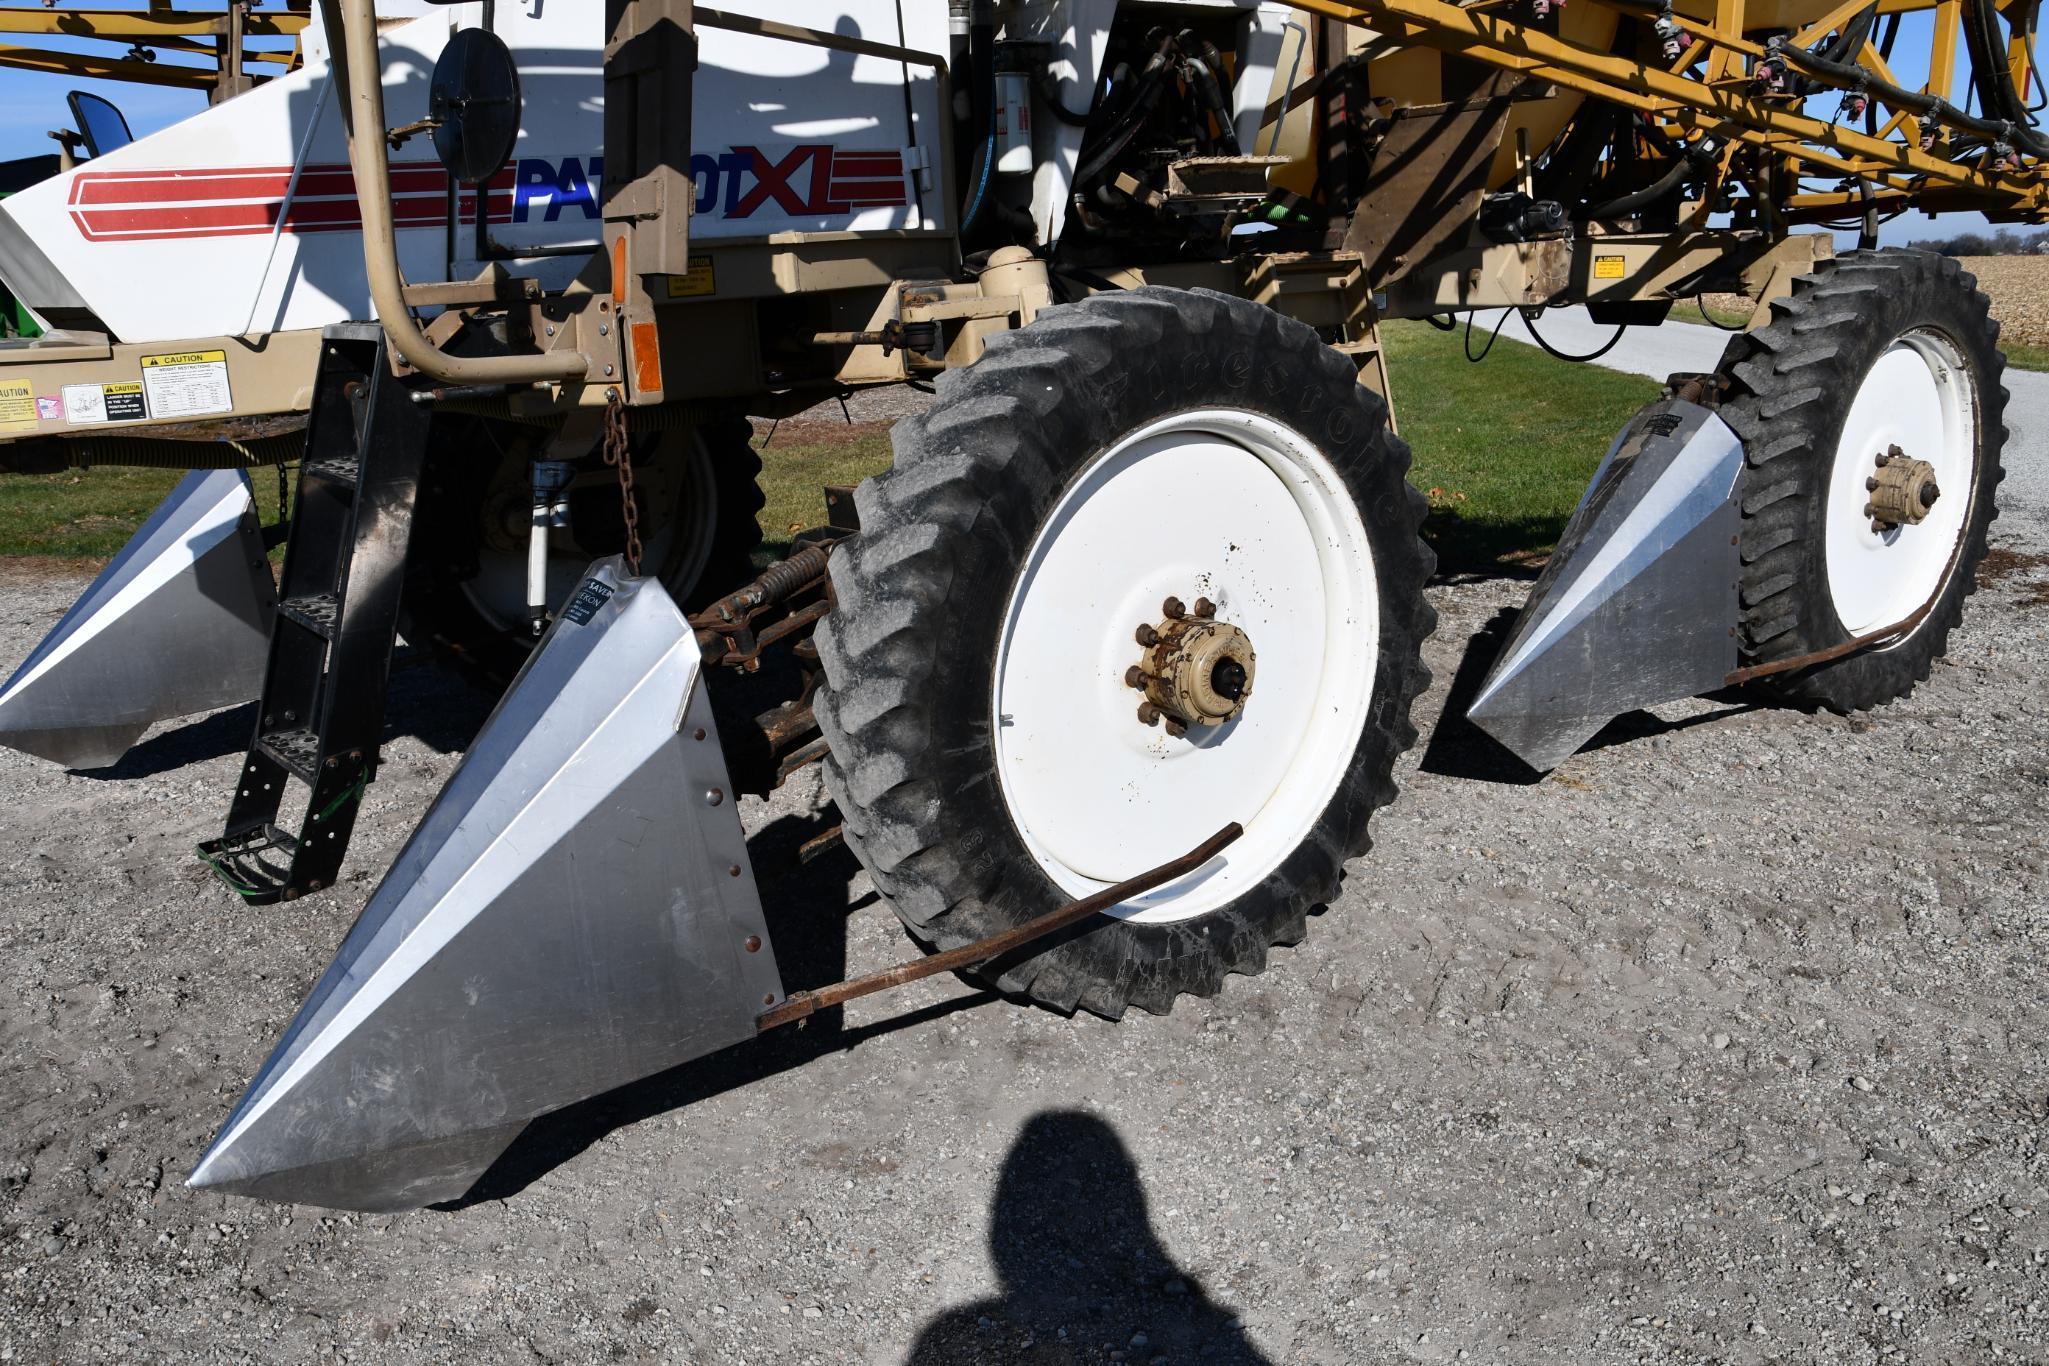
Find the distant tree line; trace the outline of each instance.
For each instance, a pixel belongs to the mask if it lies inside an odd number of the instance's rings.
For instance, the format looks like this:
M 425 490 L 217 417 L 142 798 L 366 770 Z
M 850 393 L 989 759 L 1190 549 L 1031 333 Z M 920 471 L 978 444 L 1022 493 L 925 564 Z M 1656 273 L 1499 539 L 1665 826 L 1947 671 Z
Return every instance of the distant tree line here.
M 2023 235 L 2005 228 L 1989 234 L 1970 232 L 1960 233 L 1944 239 L 1923 239 L 1910 242 L 1910 248 L 1956 257 L 1999 256 L 2035 254 L 2049 254 L 2049 231 Z

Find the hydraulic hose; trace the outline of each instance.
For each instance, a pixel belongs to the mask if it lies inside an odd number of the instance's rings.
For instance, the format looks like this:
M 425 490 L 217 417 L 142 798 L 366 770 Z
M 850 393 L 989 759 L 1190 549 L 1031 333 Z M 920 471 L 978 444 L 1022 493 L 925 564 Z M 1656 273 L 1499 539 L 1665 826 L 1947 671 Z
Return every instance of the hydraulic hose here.
M 1990 140 L 2008 142 L 2038 157 L 2049 158 L 2049 140 L 2033 129 L 2010 121 L 1993 121 L 1969 114 L 1939 97 L 1923 92 L 1912 91 L 1878 77 L 1860 65 L 1832 61 L 1813 52 L 1774 39 L 1771 49 L 1805 72 L 1847 88 L 1863 87 L 1894 107 L 1924 113 L 1951 129 Z
M 1725 145 L 1724 136 L 1727 124 L 1682 148 L 1671 166 L 1652 184 L 1586 210 L 1586 219 L 1593 220 L 1627 217 L 1661 201 L 1681 188 L 1685 183 L 1712 170 L 1717 163 Z
M 1693 175 L 1694 167 L 1688 159 L 1681 157 L 1656 181 L 1648 186 L 1587 210 L 1588 219 L 1595 220 L 1625 217 L 1659 202 L 1678 190 Z

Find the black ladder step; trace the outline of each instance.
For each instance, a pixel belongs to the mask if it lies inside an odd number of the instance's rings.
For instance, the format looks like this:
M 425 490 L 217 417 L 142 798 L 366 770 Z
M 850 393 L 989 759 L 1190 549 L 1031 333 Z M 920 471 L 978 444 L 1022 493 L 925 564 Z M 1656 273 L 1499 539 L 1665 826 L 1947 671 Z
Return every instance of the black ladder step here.
M 367 785 L 374 777 L 413 510 L 432 414 L 412 400 L 412 387 L 392 374 L 381 328 L 340 325 L 323 331 L 293 515 L 258 715 L 244 770 L 231 798 L 223 837 L 200 848 L 209 864 L 251 905 L 286 900 L 331 886 L 339 873 Z M 311 789 L 296 835 L 276 825 L 294 778 Z
M 269 822 L 246 830 L 234 832 L 217 839 L 201 842 L 197 847 L 199 855 L 229 887 L 250 904 L 263 905 L 286 899 L 292 870 L 298 851 L 298 840 L 292 834 Z
M 303 781 L 312 784 L 319 767 L 321 743 L 318 735 L 309 728 L 266 732 L 259 737 L 258 743 L 261 750 Z
M 283 599 L 278 606 L 282 615 L 324 638 L 332 640 L 339 620 L 340 604 L 337 595 L 330 593 Z
M 351 488 L 358 483 L 358 461 L 348 457 L 328 457 L 304 461 L 301 473 Z

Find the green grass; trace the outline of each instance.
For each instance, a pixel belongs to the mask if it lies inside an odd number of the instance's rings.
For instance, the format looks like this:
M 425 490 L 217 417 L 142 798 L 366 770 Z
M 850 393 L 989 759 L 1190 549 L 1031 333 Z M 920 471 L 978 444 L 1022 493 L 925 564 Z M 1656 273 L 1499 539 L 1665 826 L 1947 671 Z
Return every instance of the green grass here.
M 2032 371 L 2049 371 L 2049 348 L 2013 343 L 2001 346 L 2010 367 Z
M 1428 495 L 1433 509 L 1424 531 L 1439 553 L 1441 572 L 1485 570 L 1501 561 L 1519 561 L 1552 547 L 1615 434 L 1638 407 L 1656 397 L 1658 387 L 1648 379 L 1555 360 L 1530 347 L 1500 340 L 1478 365 L 1465 360 L 1463 332 L 1440 332 L 1421 322 L 1403 322 L 1384 328 L 1398 428 L 1414 453 L 1411 481 Z M 1474 351 L 1484 342 L 1476 327 Z
M 0 475 L 0 556 L 105 559 L 116 553 L 179 480 L 184 471 L 108 467 L 49 475 Z
M 825 429 L 831 434 L 819 440 L 820 424 L 809 423 L 779 429 L 760 453 L 763 461 L 761 485 L 766 502 L 760 516 L 766 554 L 778 557 L 787 551 L 793 533 L 826 522 L 823 489 L 827 485 L 850 485 L 889 466 L 892 452 L 887 427 L 875 424 Z
M 1553 360 L 1532 349 L 1502 340 L 1479 366 L 1464 361 L 1460 335 L 1438 332 L 1421 323 L 1396 323 L 1386 329 L 1398 421 L 1416 456 L 1411 480 L 1431 497 L 1432 513 L 1425 528 L 1447 573 L 1484 570 L 1503 560 L 1518 561 L 1553 545 L 1608 442 L 1633 410 L 1656 394 L 1650 381 Z M 0 475 L 0 555 L 102 560 L 112 556 L 179 478 L 179 472 L 108 468 L 46 476 Z M 794 531 L 824 521 L 823 485 L 854 483 L 888 465 L 888 430 L 875 424 L 844 428 L 807 423 L 782 427 L 763 450 L 764 551 L 780 555 Z M 266 523 L 274 514 L 274 488 L 268 471 L 257 471 L 258 489 Z

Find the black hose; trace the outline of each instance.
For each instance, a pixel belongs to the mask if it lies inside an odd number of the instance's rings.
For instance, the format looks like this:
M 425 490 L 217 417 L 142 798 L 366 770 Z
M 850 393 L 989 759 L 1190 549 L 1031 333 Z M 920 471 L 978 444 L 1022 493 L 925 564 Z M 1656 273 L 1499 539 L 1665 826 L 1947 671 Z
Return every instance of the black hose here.
M 1593 220 L 1625 217 L 1661 201 L 1682 187 L 1693 171 L 1692 163 L 1684 157 L 1679 157 L 1659 179 L 1650 185 L 1597 206 L 1590 207 L 1586 212 L 1587 218 Z
M 1156 105 L 1164 89 L 1164 76 L 1172 67 L 1172 61 L 1164 49 L 1156 53 L 1133 83 L 1136 87 L 1128 105 L 1101 138 L 1101 144 L 1077 170 L 1074 182 L 1078 192 L 1087 192 L 1098 178 L 1123 153 L 1140 130 Z
M 1059 91 L 1057 82 L 1053 80 L 1050 70 L 1042 68 L 1034 75 L 1034 87 L 1042 106 L 1053 114 L 1057 121 L 1071 127 L 1086 128 L 1090 125 L 1093 109 L 1078 114 L 1066 108 Z
M 2008 121 L 1993 121 L 1968 114 L 1940 97 L 1907 89 L 1880 78 L 1859 65 L 1834 62 L 1802 48 L 1775 40 L 1771 48 L 1802 70 L 1850 88 L 1865 87 L 1894 107 L 1922 112 L 1954 130 L 1992 140 L 2012 143 L 2039 157 L 2049 157 L 2049 142 L 2033 129 Z
M 1816 50 L 1829 60 L 1854 62 L 1868 37 L 1877 15 L 1878 5 L 1873 3 L 1845 24 L 1835 37 Z
M 1525 312 L 1524 326 L 1541 349 L 1555 358 L 1569 362 L 1582 363 L 1596 360 L 1614 348 L 1628 330 L 1629 324 L 1625 323 L 1618 324 L 1615 332 L 1606 343 L 1594 351 L 1583 355 L 1577 355 L 1561 351 L 1544 339 L 1535 326 L 1535 317 Z M 1535 311 L 1540 317 L 1542 308 Z
M 1963 26 L 1981 109 L 2008 122 L 2023 125 L 2031 122 L 2030 111 L 2013 83 L 2011 69 L 1998 44 L 1998 13 L 1993 0 L 1975 0 L 1963 10 Z M 2015 36 L 2023 33 L 2022 16 L 2016 13 L 2011 20 Z
M 1465 357 L 1469 362 L 1478 363 L 1486 358 L 1499 335 L 1507 317 L 1514 309 L 1504 308 L 1485 345 L 1478 355 L 1473 354 L 1471 346 L 1474 312 L 1467 312 L 1463 348 Z
M 1219 130 L 1216 140 L 1222 155 L 1236 156 L 1241 153 L 1229 107 L 1224 99 L 1218 73 L 1223 59 L 1214 44 L 1202 39 L 1196 53 L 1186 64 L 1198 97 L 1198 104 L 1206 114 L 1213 117 Z M 1183 40 L 1193 38 L 1192 33 L 1183 33 Z
M 1703 322 L 1717 330 L 1728 332 L 1737 332 L 1746 330 L 1743 325 L 1724 325 L 1719 323 L 1708 313 L 1703 296 L 1695 295 L 1696 303 Z

